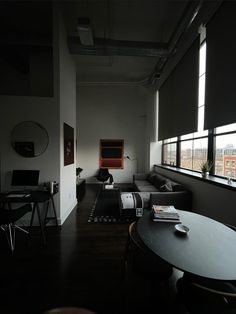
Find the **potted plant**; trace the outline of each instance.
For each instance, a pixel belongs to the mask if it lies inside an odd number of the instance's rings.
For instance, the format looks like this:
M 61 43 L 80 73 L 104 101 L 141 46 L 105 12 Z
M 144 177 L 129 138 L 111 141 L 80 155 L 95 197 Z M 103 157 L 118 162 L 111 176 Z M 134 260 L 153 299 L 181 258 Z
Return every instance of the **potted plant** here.
M 213 165 L 214 164 L 210 161 L 208 160 L 204 162 L 203 162 L 200 167 L 201 168 L 202 176 L 203 177 L 208 177 L 210 171 Z

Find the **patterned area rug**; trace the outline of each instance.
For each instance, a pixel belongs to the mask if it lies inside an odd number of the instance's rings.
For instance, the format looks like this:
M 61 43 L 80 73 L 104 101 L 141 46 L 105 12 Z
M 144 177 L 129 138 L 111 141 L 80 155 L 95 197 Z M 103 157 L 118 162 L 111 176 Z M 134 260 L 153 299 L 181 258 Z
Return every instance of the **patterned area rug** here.
M 120 211 L 120 190 L 118 189 L 114 189 L 110 190 L 101 190 L 98 194 L 93 207 L 89 215 L 88 222 L 91 223 L 128 223 L 132 222 L 135 218 L 121 216 Z

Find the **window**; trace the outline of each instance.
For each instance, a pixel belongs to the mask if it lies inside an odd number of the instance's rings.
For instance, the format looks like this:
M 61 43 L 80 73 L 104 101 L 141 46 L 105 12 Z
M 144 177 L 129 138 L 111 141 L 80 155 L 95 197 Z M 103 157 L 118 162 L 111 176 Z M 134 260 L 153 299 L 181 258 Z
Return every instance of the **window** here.
M 233 178 L 236 178 L 235 174 L 236 172 L 236 123 L 225 126 L 219 127 L 215 129 L 214 138 L 215 145 L 214 150 L 215 154 L 214 158 L 215 170 L 215 175 L 221 176 L 225 176 Z
M 177 137 L 176 137 L 164 141 L 163 148 L 163 163 L 167 165 L 169 165 L 176 166 L 177 164 L 176 155 L 177 157 Z
M 208 138 L 198 138 L 200 139 L 195 139 L 191 140 L 181 141 L 180 146 L 181 155 L 180 162 L 180 167 L 182 168 L 200 171 L 200 167 L 203 162 L 207 160 L 208 142 Z
M 167 164 L 171 165 L 176 166 L 176 158 L 177 144 L 175 143 L 170 144 L 164 145 L 163 152 L 163 160 L 165 164 Z

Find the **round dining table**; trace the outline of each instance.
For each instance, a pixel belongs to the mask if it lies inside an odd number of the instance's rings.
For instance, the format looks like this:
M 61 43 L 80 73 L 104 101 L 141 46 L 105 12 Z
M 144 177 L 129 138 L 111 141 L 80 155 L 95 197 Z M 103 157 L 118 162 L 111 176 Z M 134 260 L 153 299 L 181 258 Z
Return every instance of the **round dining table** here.
M 153 221 L 151 211 L 146 212 L 137 222 L 137 230 L 140 237 L 146 246 L 158 256 L 174 267 L 184 272 L 210 279 L 223 280 L 231 281 L 236 279 L 236 232 L 222 223 L 212 219 L 196 213 L 186 211 L 178 210 L 181 223 L 189 228 L 189 233 L 183 234 L 176 230 L 174 222 L 160 222 Z

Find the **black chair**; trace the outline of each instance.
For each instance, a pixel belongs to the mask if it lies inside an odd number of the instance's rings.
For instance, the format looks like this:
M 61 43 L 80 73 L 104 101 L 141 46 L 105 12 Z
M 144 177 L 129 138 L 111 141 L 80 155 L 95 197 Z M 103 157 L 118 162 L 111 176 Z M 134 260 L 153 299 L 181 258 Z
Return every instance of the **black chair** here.
M 80 173 L 84 170 L 82 168 L 78 167 L 76 169 L 76 176 L 79 177 L 80 177 Z
M 136 221 L 129 224 L 128 237 L 124 261 L 124 267 L 125 293 L 124 298 L 126 303 L 127 309 L 131 311 L 131 313 L 152 313 L 153 308 L 155 308 L 157 303 L 160 305 L 160 301 L 164 304 L 170 295 L 170 291 L 169 280 L 172 274 L 173 269 L 172 266 L 165 262 L 145 246 L 137 231 L 137 225 Z
M 106 168 L 100 168 L 97 175 L 94 177 L 96 177 L 98 181 L 103 182 L 103 185 L 109 178 L 109 184 L 112 184 L 113 182 L 113 176 L 108 172 L 110 171 Z
M 16 225 L 15 222 L 22 218 L 26 213 L 31 211 L 32 209 L 30 204 L 26 204 L 16 209 L 10 209 L 8 210 L 4 209 L 0 209 L 0 227 L 5 233 L 6 231 L 7 240 L 9 244 L 12 253 L 14 252 L 15 244 L 15 229 L 17 229 L 27 234 L 28 234 L 28 231 Z
M 236 286 L 235 282 L 231 282 L 220 280 L 214 280 L 200 277 L 189 274 L 184 274 L 184 276 L 177 281 L 177 286 L 178 296 L 186 306 L 190 314 L 201 313 L 213 313 L 217 314 L 226 313 L 230 310 L 236 308 Z
M 173 269 L 171 265 L 168 264 L 147 248 L 141 239 L 137 231 L 137 225 L 136 221 L 129 225 L 129 241 L 127 246 L 126 261 L 126 269 L 130 268 L 131 271 L 144 276 L 150 276 L 150 278 L 154 278 L 160 280 L 165 280 L 169 278 L 172 274 Z

